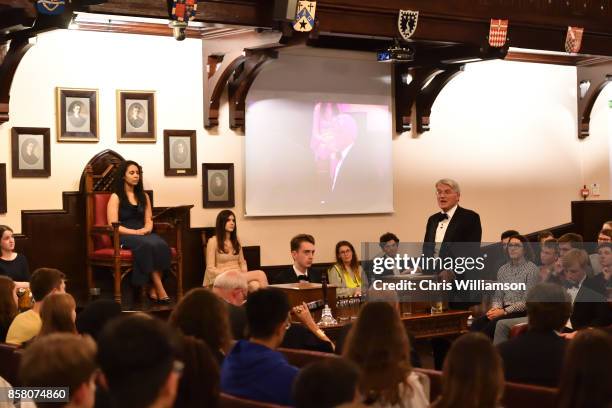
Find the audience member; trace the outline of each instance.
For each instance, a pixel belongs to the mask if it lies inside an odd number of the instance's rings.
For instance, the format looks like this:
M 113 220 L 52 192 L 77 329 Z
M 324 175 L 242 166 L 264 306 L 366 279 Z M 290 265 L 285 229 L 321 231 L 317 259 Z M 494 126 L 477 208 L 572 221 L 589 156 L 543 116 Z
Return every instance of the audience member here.
M 542 230 L 544 231 L 539 232 L 537 236 L 537 240 L 539 244 L 543 244 L 545 242 L 550 240 L 555 239 L 554 235 L 551 231 L 547 230 Z
M 571 300 L 563 287 L 552 283 L 539 283 L 528 292 L 526 304 L 529 328 L 527 332 L 499 345 L 498 349 L 504 363 L 505 377 L 507 381 L 533 384 L 554 387 L 558 385 L 565 349 L 567 341 L 556 333 L 563 328 L 571 313 Z
M 383 268 L 381 272 L 375 273 L 373 269 L 374 261 L 373 261 L 368 269 L 369 274 L 367 278 L 368 282 L 372 283 L 375 280 L 381 277 L 386 276 L 398 275 L 402 273 L 397 267 L 395 261 L 391 262 L 386 259 L 395 259 L 398 254 L 400 239 L 394 233 L 386 232 L 379 237 L 379 245 L 383 252 L 376 258 L 382 258 L 380 264 Z M 394 267 L 389 268 L 387 263 L 391 263 Z
M 40 406 L 52 407 L 89 408 L 94 407 L 95 382 L 97 373 L 96 354 L 96 343 L 88 336 L 81 336 L 71 333 L 54 333 L 38 339 L 25 349 L 20 363 L 19 374 L 23 386 L 39 388 L 44 387 L 68 387 L 67 395 L 70 402 L 45 403 Z
M 121 314 L 121 305 L 115 301 L 110 299 L 97 299 L 86 306 L 77 316 L 76 322 L 75 322 L 77 330 L 80 334 L 88 334 L 96 341 L 99 335 L 99 334 L 106 324 L 107 322 Z
M 587 254 L 584 250 L 572 249 L 563 256 L 562 261 L 566 274 L 567 290 L 572 300 L 573 306 L 572 314 L 567 324 L 568 329 L 578 330 L 587 327 L 608 326 L 612 321 L 612 314 L 606 301 L 606 291 L 601 282 L 594 278 L 586 276 L 589 269 L 589 259 Z
M 560 255 L 562 257 L 568 252 L 572 249 L 578 249 L 583 250 L 583 238 L 580 234 L 572 233 L 566 233 L 559 237 L 558 240 Z
M 410 361 L 410 344 L 404 327 L 396 310 L 388 302 L 369 302 L 361 309 L 358 319 L 350 331 L 344 353 L 344 357 L 356 363 L 362 369 L 362 377 L 360 383 L 360 390 L 366 399 L 365 403 L 373 407 L 404 406 L 416 408 L 429 406 L 429 380 L 427 376 L 413 371 Z
M 13 280 L 7 276 L 0 276 L 0 342 L 5 342 L 6 336 L 8 329 L 18 312 L 18 300 L 16 292 L 16 286 Z
M 231 328 L 232 335 L 235 340 L 246 338 L 246 329 L 247 323 L 244 305 L 248 291 L 248 285 L 245 277 L 242 273 L 235 271 L 227 271 L 217 276 L 214 281 L 212 291 L 223 300 L 228 312 L 229 323 Z
M 277 283 L 296 283 L 301 281 L 314 282 L 321 282 L 321 278 L 322 272 L 312 267 L 315 251 L 315 240 L 312 235 L 304 234 L 300 234 L 292 237 L 290 244 L 291 253 L 293 260 L 293 264 L 291 269 L 282 271 L 277 278 Z
M 296 408 L 333 408 L 345 403 L 359 402 L 361 398 L 358 388 L 359 384 L 360 372 L 358 366 L 350 361 L 342 358 L 329 358 L 308 365 L 300 371 L 296 379 L 293 389 L 293 394 Z
M 243 398 L 282 405 L 295 405 L 291 393 L 293 383 L 299 369 L 290 365 L 282 354 L 275 350 L 281 343 L 287 329 L 290 325 L 290 307 L 286 294 L 279 289 L 269 288 L 250 293 L 248 297 L 246 309 L 250 336 L 249 340 L 239 340 L 234 346 L 223 362 L 221 373 L 221 388 L 224 393 Z
M 609 372 L 612 365 L 612 336 L 596 329 L 588 329 L 579 332 L 573 340 L 569 342 L 565 356 L 565 360 L 560 382 L 558 398 L 556 408 L 580 408 L 584 407 L 601 408 L 609 408 L 612 404 L 612 377 Z
M 600 263 L 600 258 L 597 252 L 590 254 L 590 263 L 593 270 L 593 274 L 596 275 L 600 274 L 602 271 L 602 267 Z M 597 240 L 597 246 L 604 243 L 608 243 L 612 242 L 612 229 L 610 230 L 601 230 L 598 235 Z
M 552 238 L 547 240 L 540 244 L 540 253 L 539 282 L 551 282 L 561 284 L 561 278 L 556 275 L 555 265 L 559 257 L 559 251 L 557 239 Z
M 63 332 L 77 334 L 75 323 L 76 317 L 76 304 L 74 298 L 69 293 L 55 293 L 47 296 L 41 308 L 40 315 L 42 322 L 41 329 L 38 337 L 40 337 L 58 332 Z
M 177 396 L 174 405 L 175 408 L 191 408 L 216 407 L 218 402 L 220 391 L 220 371 L 215 357 L 211 352 L 205 342 L 192 336 L 184 336 L 181 338 L 178 356 L 184 365 L 178 388 Z
M 203 288 L 194 288 L 187 293 L 175 307 L 170 316 L 169 321 L 170 325 L 180 330 L 184 335 L 198 338 L 204 341 L 208 346 L 220 365 L 230 348 L 231 336 L 227 309 L 223 302 L 214 294 L 210 290 Z
M 518 235 L 510 238 L 507 248 L 507 254 L 509 261 L 499 269 L 497 281 L 501 283 L 524 283 L 527 290 L 496 290 L 493 296 L 492 306 L 485 315 L 475 320 L 472 325 L 471 330 L 483 332 L 493 339 L 495 330 L 495 326 L 498 320 L 525 316 L 525 300 L 526 292 L 537 283 L 538 277 L 538 267 L 532 262 L 533 256 L 527 239 L 523 235 Z
M 235 214 L 229 210 L 223 210 L 217 215 L 216 222 L 215 236 L 208 239 L 206 250 L 206 269 L 204 279 L 203 286 L 208 287 L 212 286 L 215 279 L 218 275 L 226 271 L 237 271 L 243 273 L 246 278 L 251 291 L 267 286 L 268 282 L 265 273 L 260 270 L 255 270 L 249 271 L 247 264 L 244 258 L 243 251 L 237 235 L 237 227 Z
M 360 296 L 362 291 L 362 286 L 367 288 L 367 282 L 363 282 L 365 275 L 362 268 L 359 263 L 358 257 L 352 244 L 347 241 L 341 241 L 336 244 L 335 250 L 336 262 L 328 271 L 329 283 L 336 286 L 336 293 L 338 297 Z
M 98 341 L 98 361 L 103 373 L 114 408 L 168 408 L 173 407 L 176 397 L 179 381 L 184 364 L 177 359 L 178 349 L 178 341 L 168 325 L 157 319 L 146 318 L 140 315 L 115 318 L 107 324 L 100 334 Z
M 515 230 L 507 230 L 502 232 L 500 237 L 500 241 L 498 245 L 495 245 L 495 250 L 491 251 L 486 260 L 487 278 L 495 280 L 498 271 L 501 266 L 508 262 L 507 255 L 507 245 L 510 238 L 514 236 L 519 235 L 519 232 Z
M 608 221 L 607 221 L 602 224 L 601 230 L 612 230 L 612 220 Z
M 56 293 L 65 293 L 65 276 L 60 270 L 49 268 L 40 268 L 35 270 L 30 278 L 30 287 L 34 300 L 34 304 L 32 309 L 19 314 L 15 317 L 7 333 L 6 342 L 15 345 L 20 345 L 39 334 L 42 324 L 40 312 L 45 300 L 46 296 Z
M 599 244 L 597 251 L 599 265 L 601 266 L 601 273 L 597 274 L 595 278 L 607 289 L 612 288 L 612 242 L 607 242 Z
M 435 408 L 499 408 L 504 389 L 504 377 L 501 358 L 487 337 L 481 333 L 467 333 L 453 342 L 445 361 L 442 376 L 442 394 L 430 407 Z
M 0 225 L 0 275 L 4 275 L 9 277 L 14 281 L 15 281 L 18 288 L 29 286 L 29 268 L 27 259 L 23 254 L 15 252 L 15 241 L 13 235 L 13 230 L 9 227 L 5 225 Z

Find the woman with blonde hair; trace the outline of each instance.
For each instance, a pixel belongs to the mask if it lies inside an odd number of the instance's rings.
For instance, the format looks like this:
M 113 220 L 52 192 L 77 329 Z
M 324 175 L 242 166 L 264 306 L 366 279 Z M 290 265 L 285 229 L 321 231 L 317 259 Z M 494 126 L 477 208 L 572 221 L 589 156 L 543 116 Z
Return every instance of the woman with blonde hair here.
M 407 334 L 396 309 L 387 302 L 369 302 L 361 309 L 358 319 L 348 335 L 347 344 L 343 356 L 357 364 L 361 369 L 363 374 L 360 383 L 360 391 L 365 398 L 365 402 L 368 406 L 391 408 L 399 407 L 404 408 L 424 408 L 429 406 L 429 380 L 427 376 L 413 371 L 410 359 L 410 347 Z
M 501 357 L 487 336 L 482 333 L 474 332 L 463 335 L 452 344 L 444 363 L 442 378 L 442 395 L 432 404 L 432 408 L 495 408 L 499 407 L 504 388 L 504 376 Z
M 75 323 L 76 317 L 76 304 L 74 298 L 69 293 L 55 293 L 46 297 L 41 308 L 41 315 L 42 325 L 39 337 L 58 332 L 64 332 L 78 334 Z

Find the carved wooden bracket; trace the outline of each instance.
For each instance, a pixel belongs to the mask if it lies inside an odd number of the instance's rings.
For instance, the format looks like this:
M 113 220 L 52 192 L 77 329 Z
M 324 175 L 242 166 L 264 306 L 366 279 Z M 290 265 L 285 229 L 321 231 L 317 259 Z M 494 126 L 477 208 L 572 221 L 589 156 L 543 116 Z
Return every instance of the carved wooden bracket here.
M 417 132 L 422 133 L 429 130 L 430 116 L 433 103 L 441 91 L 450 81 L 464 70 L 464 65 L 458 65 L 460 66 L 455 66 L 438 73 L 421 91 L 417 96 L 416 101 L 417 127 Z
M 393 64 L 392 80 L 394 95 L 395 127 L 397 133 L 400 133 L 412 130 L 412 106 L 415 102 L 418 95 L 424 85 L 435 75 L 439 72 L 439 69 L 434 67 L 425 67 L 413 68 L 409 67 L 405 64 Z
M 229 125 L 231 129 L 245 128 L 245 115 L 246 105 L 245 103 L 247 95 L 255 79 L 265 64 L 271 60 L 278 58 L 278 51 L 268 48 L 253 50 L 245 50 L 245 56 L 244 60 L 240 62 L 228 84 L 229 114 Z
M 229 63 L 214 83 L 214 88 L 210 95 L 210 98 L 207 102 L 205 99 L 205 103 L 209 103 L 209 108 L 207 112 L 205 112 L 204 123 L 204 128 L 209 129 L 218 126 L 219 122 L 219 112 L 221 96 L 230 78 L 239 66 L 243 63 L 246 58 L 242 54 Z M 212 86 L 213 82 L 209 80 L 209 84 Z
M 26 53 L 32 46 L 29 42 L 27 37 L 17 37 L 10 41 L 10 46 L 7 42 L 0 44 L 0 46 L 3 50 L 0 54 L 0 124 L 7 122 L 9 119 L 9 112 L 10 90 L 16 70 L 21 60 Z
M 578 138 L 583 139 L 589 136 L 591 113 L 596 100 L 605 86 L 612 81 L 612 62 L 608 61 L 596 65 L 586 66 L 577 66 L 577 92 Z

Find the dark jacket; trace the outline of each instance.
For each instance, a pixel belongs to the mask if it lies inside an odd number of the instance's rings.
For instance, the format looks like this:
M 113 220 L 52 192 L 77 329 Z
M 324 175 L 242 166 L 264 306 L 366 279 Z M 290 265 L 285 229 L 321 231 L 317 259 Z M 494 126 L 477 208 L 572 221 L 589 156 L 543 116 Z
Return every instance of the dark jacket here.
M 539 385 L 551 387 L 557 387 L 563 363 L 565 349 L 567 341 L 552 331 L 540 331 L 530 330 L 497 346 L 504 363 L 505 377 L 507 381 Z
M 576 296 L 573 306 L 573 310 L 570 319 L 573 329 L 576 330 L 587 327 L 602 327 L 612 324 L 612 310 L 606 299 L 606 289 L 600 279 L 593 277 L 587 277 L 583 282 Z
M 221 388 L 222 392 L 238 397 L 281 405 L 294 405 L 292 397 L 292 386 L 299 369 L 290 365 L 281 353 L 261 345 L 244 340 L 240 340 L 234 346 L 223 362 L 221 370 Z
M 294 270 L 293 265 L 288 268 L 278 272 L 271 283 L 277 284 L 296 283 L 300 281 Z M 307 276 L 301 279 L 303 281 L 315 283 L 321 283 L 321 278 L 322 274 L 327 272 L 317 268 L 312 267 L 307 270 Z

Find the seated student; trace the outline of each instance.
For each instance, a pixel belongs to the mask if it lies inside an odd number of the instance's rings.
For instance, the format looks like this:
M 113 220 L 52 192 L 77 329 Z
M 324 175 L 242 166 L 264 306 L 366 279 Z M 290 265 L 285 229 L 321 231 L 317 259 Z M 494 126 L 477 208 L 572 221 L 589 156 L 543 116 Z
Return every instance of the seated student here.
M 98 359 L 114 408 L 169 408 L 173 406 L 176 396 L 179 382 L 184 365 L 178 358 L 178 341 L 175 334 L 168 325 L 160 320 L 143 315 L 132 315 L 117 318 L 108 323 L 100 334 L 98 342 Z
M 76 304 L 74 299 L 69 293 L 55 293 L 47 296 L 41 308 L 40 315 L 42 322 L 41 330 L 37 338 L 58 332 L 63 332 L 77 334 L 75 323 L 76 317 Z
M 529 291 L 526 302 L 529 328 L 527 332 L 498 345 L 499 352 L 504 362 L 505 377 L 507 381 L 525 383 L 553 387 L 558 385 L 567 340 L 560 337 L 557 333 L 565 324 L 571 313 L 571 300 L 563 287 L 552 283 L 540 283 Z
M 555 266 L 556 263 L 559 258 L 559 249 L 557 240 L 553 238 L 554 239 L 548 239 L 540 245 L 540 254 L 539 281 L 544 282 L 561 283 L 560 278 L 556 275 Z
M 278 275 L 275 283 L 296 283 L 301 281 L 312 282 L 321 282 L 321 276 L 322 272 L 312 268 L 315 250 L 315 240 L 312 235 L 304 234 L 300 234 L 292 237 L 290 244 L 291 254 L 294 262 L 291 269 L 283 271 Z
M 180 345 L 178 355 L 185 365 L 181 377 L 174 406 L 176 408 L 192 408 L 217 407 L 220 393 L 220 372 L 216 359 L 208 347 L 205 342 L 192 336 L 183 336 L 180 341 Z
M 46 298 L 49 294 L 60 293 L 65 293 L 65 276 L 61 271 L 51 268 L 40 268 L 34 271 L 30 279 L 30 288 L 35 302 L 32 309 L 17 315 L 9 328 L 6 338 L 6 342 L 15 345 L 21 345 L 25 342 L 30 340 L 38 334 L 42 326 L 42 322 L 40 316 L 40 312 Z
M 612 365 L 612 336 L 600 330 L 594 329 L 587 329 L 579 332 L 573 340 L 569 342 L 566 352 L 560 383 L 558 396 L 555 407 L 560 408 L 591 407 L 609 408 L 612 403 L 612 377 L 609 372 Z
M 239 340 L 232 349 L 223 362 L 221 370 L 221 391 L 237 397 L 283 405 L 295 405 L 291 393 L 293 383 L 299 369 L 290 365 L 282 354 L 275 350 L 281 343 L 286 331 L 291 324 L 289 315 L 290 307 L 286 294 L 279 289 L 267 288 L 249 294 L 246 306 L 247 317 L 250 336 L 249 340 Z
M 16 286 L 12 279 L 6 276 L 0 276 L 0 342 L 5 342 L 7 332 L 10 325 L 18 312 L 18 300 L 16 292 Z
M 230 348 L 231 336 L 227 309 L 223 301 L 222 301 L 209 290 L 204 288 L 194 288 L 189 291 L 176 306 L 169 317 L 169 322 L 171 326 L 180 330 L 184 335 L 193 336 L 202 340 L 206 343 L 216 358 L 218 363 L 221 364 Z
M 608 289 L 612 288 L 612 242 L 606 242 L 598 245 L 597 253 L 599 261 L 598 261 L 601 268 L 601 272 L 595 277 L 602 285 Z
M 247 284 L 244 276 L 234 271 L 229 271 L 216 277 L 213 287 L 213 293 L 225 300 L 225 304 L 228 309 L 230 325 L 234 339 L 237 340 L 248 338 L 246 329 L 247 323 L 245 305 L 246 288 Z M 334 347 L 323 331 L 318 328 L 308 310 L 302 306 L 298 306 L 293 308 L 295 318 L 301 321 L 302 325 L 292 325 L 287 331 L 280 347 L 299 349 L 303 349 L 326 352 L 332 352 Z
M 529 243 L 524 236 L 518 235 L 510 238 L 507 248 L 507 254 L 509 261 L 499 269 L 497 282 L 516 283 L 526 283 L 526 290 L 508 290 L 506 291 L 498 290 L 494 292 L 492 306 L 485 315 L 475 320 L 472 325 L 471 330 L 483 332 L 493 339 L 495 330 L 495 326 L 498 320 L 525 316 L 525 298 L 526 292 L 537 283 L 538 277 L 538 267 L 530 260 L 534 258 Z
M 15 241 L 13 237 L 13 230 L 9 227 L 5 225 L 0 225 L 0 275 L 4 275 L 9 277 L 14 281 L 15 281 L 18 288 L 27 287 L 29 286 L 29 268 L 27 259 L 23 254 L 15 252 Z
M 486 276 L 491 279 L 495 281 L 499 268 L 508 262 L 507 255 L 507 245 L 510 238 L 516 235 L 519 235 L 519 232 L 515 230 L 506 230 L 501 233 L 500 240 L 499 244 L 495 246 L 500 250 L 498 251 L 492 251 L 488 256 L 486 260 L 486 267 L 487 271 Z
M 566 274 L 567 290 L 572 300 L 573 306 L 572 313 L 566 327 L 573 330 L 577 330 L 588 327 L 603 327 L 612 323 L 612 314 L 606 300 L 606 291 L 601 282 L 594 278 L 586 276 L 589 269 L 589 259 L 587 254 L 584 250 L 572 249 L 563 256 L 562 261 Z
M 371 283 L 375 280 L 383 276 L 398 275 L 402 273 L 395 264 L 393 268 L 387 268 L 384 261 L 388 258 L 395 259 L 396 255 L 398 255 L 399 244 L 400 240 L 396 235 L 390 232 L 387 232 L 380 236 L 379 241 L 379 245 L 384 252 L 376 258 L 382 258 L 382 261 L 379 261 L 383 271 L 374 271 L 373 266 L 376 261 L 373 261 L 368 269 L 368 275 L 367 279 Z
M 121 305 L 112 299 L 97 299 L 86 306 L 77 316 L 76 322 L 75 322 L 77 330 L 80 334 L 87 334 L 97 341 L 98 336 L 108 321 L 115 317 L 121 315 Z
M 602 266 L 600 262 L 600 255 L 596 252 L 589 256 L 591 266 L 593 270 L 593 274 L 596 275 L 600 274 L 602 271 Z M 612 243 L 612 230 L 601 230 L 598 235 L 597 240 L 598 245 L 606 243 Z
M 358 257 L 352 244 L 347 241 L 341 241 L 336 244 L 335 251 L 337 261 L 328 271 L 329 283 L 337 287 L 336 292 L 337 296 L 341 297 L 356 296 L 360 296 L 362 291 L 362 287 L 367 287 L 367 282 L 362 283 L 365 277 L 363 270 L 359 263 Z
M 45 403 L 40 406 L 68 407 L 73 408 L 89 408 L 94 407 L 95 381 L 97 373 L 96 352 L 96 343 L 88 336 L 82 336 L 66 333 L 55 333 L 38 339 L 25 349 L 20 364 L 19 373 L 23 387 L 68 387 L 69 403 Z M 22 407 L 27 406 L 22 402 Z
M 345 403 L 360 402 L 361 396 L 358 389 L 360 374 L 358 366 L 348 360 L 341 358 L 331 358 L 312 363 L 303 368 L 298 375 L 293 388 L 293 393 L 296 408 L 332 408 Z
M 358 365 L 362 371 L 362 376 L 360 382 L 360 391 L 365 398 L 365 404 L 374 407 L 392 407 L 396 406 L 416 408 L 429 407 L 429 380 L 427 376 L 413 371 L 410 361 L 410 344 L 403 324 L 396 310 L 388 302 L 369 302 L 361 309 L 357 321 L 353 326 L 348 336 L 347 343 L 343 356 Z
M 559 237 L 558 240 L 559 247 L 560 257 L 562 257 L 568 252 L 572 249 L 577 249 L 582 250 L 584 246 L 583 243 L 583 238 L 580 234 L 572 233 L 566 233 Z
M 442 376 L 442 394 L 431 406 L 431 408 L 499 408 L 504 389 L 504 377 L 501 359 L 495 348 L 487 337 L 481 333 L 466 333 L 454 341 L 445 360 Z
M 539 232 L 537 238 L 537 240 L 539 244 L 543 244 L 545 242 L 550 240 L 555 239 L 554 235 L 551 231 L 547 230 L 542 230 L 544 231 Z

